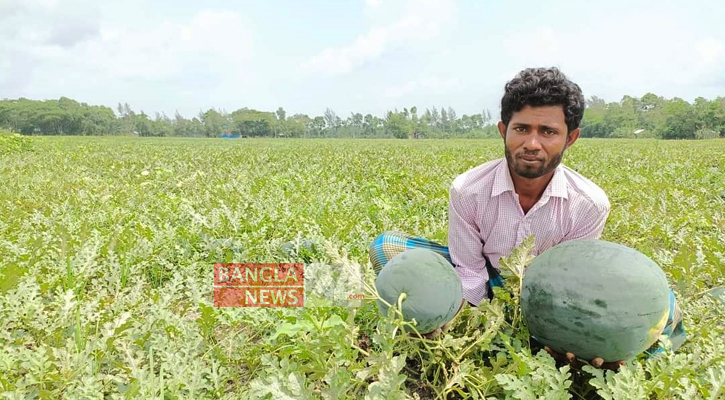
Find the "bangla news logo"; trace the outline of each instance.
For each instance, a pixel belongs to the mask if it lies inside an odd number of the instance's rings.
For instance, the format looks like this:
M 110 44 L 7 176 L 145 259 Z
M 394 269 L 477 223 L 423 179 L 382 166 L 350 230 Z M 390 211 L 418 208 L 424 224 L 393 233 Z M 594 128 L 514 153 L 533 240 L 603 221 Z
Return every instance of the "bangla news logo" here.
M 304 264 L 300 263 L 214 263 L 214 307 L 302 307 L 304 303 Z

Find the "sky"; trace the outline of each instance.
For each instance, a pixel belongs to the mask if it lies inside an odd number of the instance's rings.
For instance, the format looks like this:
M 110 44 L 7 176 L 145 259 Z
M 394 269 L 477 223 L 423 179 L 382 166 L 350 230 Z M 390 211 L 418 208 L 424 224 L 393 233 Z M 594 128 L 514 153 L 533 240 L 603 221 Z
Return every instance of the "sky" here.
M 83 102 L 116 108 L 117 103 L 128 103 L 134 111 L 173 113 L 178 112 L 188 118 L 212 107 L 229 112 L 245 107 L 268 111 L 283 107 L 289 114 L 322 115 L 328 106 L 343 118 L 353 112 L 382 116 L 387 110 L 407 108 L 453 107 L 458 115 L 478 113 L 486 109 L 497 115 L 505 83 L 526 67 L 556 66 L 581 87 L 587 99 L 592 95 L 618 102 L 624 95 L 641 96 L 649 92 L 669 98 L 677 96 L 692 102 L 698 95 L 710 99 L 725 95 L 725 2 L 718 0 L 674 1 L 509 1 L 402 0 L 206 1 L 0 0 L 0 98 L 56 99 L 65 96 Z

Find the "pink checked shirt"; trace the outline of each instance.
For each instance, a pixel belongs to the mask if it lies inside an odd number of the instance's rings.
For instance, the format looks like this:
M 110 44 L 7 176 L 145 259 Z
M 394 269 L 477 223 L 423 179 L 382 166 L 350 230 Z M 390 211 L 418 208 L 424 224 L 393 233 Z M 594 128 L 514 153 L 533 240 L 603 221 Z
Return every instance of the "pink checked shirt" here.
M 604 191 L 591 181 L 574 171 L 560 164 L 538 202 L 525 215 L 519 203 L 519 198 L 515 191 L 506 160 L 502 158 L 473 168 L 458 176 L 453 182 L 450 190 L 449 213 L 449 233 L 448 242 L 450 255 L 463 284 L 463 295 L 470 303 L 477 304 L 487 296 L 488 278 L 483 253 L 497 270 L 500 257 L 508 256 L 513 248 L 531 234 L 535 235 L 535 256 L 558 243 L 578 239 L 596 239 L 600 237 L 611 206 Z

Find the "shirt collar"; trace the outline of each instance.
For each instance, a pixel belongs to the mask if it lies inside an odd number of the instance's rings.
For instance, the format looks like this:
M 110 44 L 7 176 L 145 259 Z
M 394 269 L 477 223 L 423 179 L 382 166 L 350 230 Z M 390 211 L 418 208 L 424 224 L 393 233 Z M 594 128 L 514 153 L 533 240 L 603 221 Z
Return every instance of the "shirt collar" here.
M 552 178 L 549 184 L 545 190 L 544 195 L 547 195 L 551 197 L 560 197 L 568 200 L 568 187 L 563 165 L 559 164 L 556 169 Z
M 507 191 L 515 191 L 514 188 L 513 182 L 510 175 L 506 159 L 504 158 L 496 169 L 491 193 L 491 197 L 495 197 Z M 560 197 L 568 200 L 568 194 L 566 177 L 563 170 L 563 166 L 561 163 L 556 169 L 552 178 L 541 197 Z
M 510 191 L 514 191 L 514 186 L 508 169 L 507 160 L 504 158 L 498 166 L 495 171 L 493 186 L 491 193 L 491 197 L 495 197 L 505 192 Z

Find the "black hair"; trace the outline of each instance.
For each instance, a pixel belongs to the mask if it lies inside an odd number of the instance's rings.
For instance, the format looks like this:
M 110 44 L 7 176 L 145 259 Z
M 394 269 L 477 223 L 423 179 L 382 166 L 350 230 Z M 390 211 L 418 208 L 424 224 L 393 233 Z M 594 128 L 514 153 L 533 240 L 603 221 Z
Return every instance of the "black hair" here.
M 501 120 L 507 128 L 514 112 L 521 111 L 526 105 L 534 107 L 541 106 L 562 105 L 568 130 L 570 132 L 578 128 L 583 116 L 585 105 L 585 99 L 579 86 L 570 80 L 556 67 L 549 68 L 527 68 L 520 72 L 510 81 L 506 83 L 504 96 L 501 101 Z

